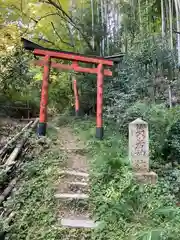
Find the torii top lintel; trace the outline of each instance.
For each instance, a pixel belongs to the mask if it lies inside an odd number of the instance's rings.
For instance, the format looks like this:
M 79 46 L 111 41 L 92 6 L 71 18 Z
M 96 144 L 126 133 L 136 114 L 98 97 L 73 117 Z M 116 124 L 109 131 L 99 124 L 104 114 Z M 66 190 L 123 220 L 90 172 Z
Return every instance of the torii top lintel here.
M 73 61 L 77 61 L 81 62 L 97 64 L 101 64 L 109 66 L 113 66 L 113 62 L 112 60 L 108 60 L 102 57 L 92 56 L 88 56 L 81 54 L 70 52 L 65 51 L 61 51 L 53 49 L 45 48 L 30 41 L 23 38 L 22 39 L 23 43 L 26 50 L 30 50 L 33 51 L 34 54 L 38 56 L 48 56 L 52 58 L 64 59 Z

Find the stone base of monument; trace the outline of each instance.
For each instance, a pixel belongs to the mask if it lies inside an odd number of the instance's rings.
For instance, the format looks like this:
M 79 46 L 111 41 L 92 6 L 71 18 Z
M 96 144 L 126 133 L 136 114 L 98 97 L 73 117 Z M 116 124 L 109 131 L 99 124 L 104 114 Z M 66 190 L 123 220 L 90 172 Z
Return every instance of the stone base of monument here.
M 134 173 L 134 176 L 136 180 L 138 183 L 149 184 L 156 184 L 158 179 L 158 175 L 154 172 L 150 171 L 152 172 L 142 172 Z

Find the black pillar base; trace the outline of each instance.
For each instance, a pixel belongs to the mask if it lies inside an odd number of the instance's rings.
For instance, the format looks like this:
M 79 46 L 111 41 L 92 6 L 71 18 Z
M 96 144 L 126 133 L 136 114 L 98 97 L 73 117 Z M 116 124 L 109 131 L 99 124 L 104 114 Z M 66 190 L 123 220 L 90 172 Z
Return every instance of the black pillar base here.
M 39 123 L 37 131 L 38 136 L 45 136 L 46 134 L 46 125 L 48 124 L 44 123 Z
M 103 127 L 96 127 L 96 138 L 100 140 L 102 140 L 104 135 L 104 131 Z

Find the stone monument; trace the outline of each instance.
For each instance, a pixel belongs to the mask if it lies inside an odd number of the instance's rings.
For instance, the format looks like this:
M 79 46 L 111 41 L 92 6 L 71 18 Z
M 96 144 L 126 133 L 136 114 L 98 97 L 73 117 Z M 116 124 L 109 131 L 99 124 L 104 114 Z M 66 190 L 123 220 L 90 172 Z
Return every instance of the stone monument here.
M 144 121 L 139 118 L 129 124 L 129 157 L 135 177 L 138 182 L 155 184 L 157 181 L 157 174 L 149 171 L 149 137 L 148 124 Z

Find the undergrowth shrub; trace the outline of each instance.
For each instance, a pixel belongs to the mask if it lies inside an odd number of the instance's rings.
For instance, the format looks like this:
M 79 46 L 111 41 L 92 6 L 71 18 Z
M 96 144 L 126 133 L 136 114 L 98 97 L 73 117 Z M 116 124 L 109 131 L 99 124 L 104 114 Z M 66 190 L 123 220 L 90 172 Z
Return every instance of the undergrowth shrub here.
M 164 189 L 168 189 L 176 198 L 177 200 L 177 204 L 179 207 L 180 203 L 180 170 L 178 166 L 174 167 L 176 168 L 170 167 L 166 167 L 166 169 L 161 168 L 158 172 L 159 176 L 164 178 Z
M 180 163 L 180 119 L 177 119 L 177 121 L 171 125 L 170 129 L 169 130 L 167 135 L 166 140 L 163 147 L 163 153 L 165 160 L 169 162 L 169 161 L 173 163 L 176 162 Z
M 98 176 L 92 180 L 92 197 L 94 205 L 94 210 L 96 218 L 101 224 L 99 229 L 94 234 L 95 239 L 105 239 L 112 240 L 116 239 L 120 240 L 129 239 L 135 240 L 136 239 L 141 240 L 148 239 L 178 239 L 180 236 L 180 232 L 178 228 L 180 213 L 179 209 L 175 205 L 174 200 L 168 189 L 164 189 L 164 183 L 158 183 L 158 185 L 154 187 L 150 186 L 140 186 L 136 185 L 132 178 L 131 174 L 125 167 L 120 170 L 117 170 L 116 175 L 114 172 L 113 176 L 109 182 L 104 183 Z
M 9 230 L 8 235 L 9 239 L 28 239 L 40 240 L 42 239 L 53 240 L 58 239 L 59 235 L 59 226 L 57 225 L 56 212 L 56 201 L 54 197 L 54 185 L 57 180 L 59 176 L 59 172 L 60 164 L 62 164 L 66 158 L 59 150 L 52 141 L 48 141 L 48 139 L 38 141 L 34 138 L 32 141 L 33 145 L 32 144 L 33 151 L 30 152 L 30 157 L 27 156 L 21 172 L 22 175 L 15 192 L 11 198 L 7 201 L 6 206 L 14 212 L 15 212 L 15 218 Z
M 150 142 L 151 158 L 157 162 L 166 160 L 168 156 L 163 156 L 163 149 L 169 134 L 174 134 L 169 132 L 172 124 L 180 118 L 179 106 L 172 109 L 168 109 L 169 96 L 168 92 L 169 86 L 171 86 L 172 96 L 176 96 L 178 102 L 180 90 L 178 82 L 179 82 L 179 74 L 176 68 L 176 53 L 173 51 L 165 44 L 160 41 L 158 37 L 145 36 L 145 41 L 138 41 L 138 45 L 133 45 L 128 51 L 126 55 L 122 60 L 120 66 L 117 66 L 115 75 L 106 86 L 105 91 L 105 101 L 106 105 L 105 110 L 105 117 L 112 125 L 116 124 L 117 130 L 127 137 L 128 135 L 128 124 L 137 118 L 141 118 L 149 123 L 150 135 Z M 173 139 L 167 141 L 174 141 L 173 146 L 176 146 L 176 156 L 178 146 L 180 143 L 177 137 L 172 137 Z M 167 150 L 165 154 L 171 154 Z M 173 78 L 173 82 L 169 80 Z M 168 146 L 170 149 L 170 142 Z
M 180 147 L 179 130 L 179 125 L 178 123 L 180 119 L 180 107 L 176 107 L 172 109 L 168 109 L 165 105 L 161 104 L 157 105 L 158 104 L 150 104 L 138 102 L 131 106 L 123 113 L 121 115 L 117 120 L 116 125 L 116 131 L 120 131 L 124 136 L 128 137 L 128 127 L 129 123 L 133 121 L 137 118 L 141 118 L 148 123 L 149 129 L 150 143 L 151 159 L 156 162 L 169 161 L 173 161 L 172 156 L 178 160 L 179 156 Z M 112 121 L 110 124 L 112 125 Z
M 89 133 L 93 123 L 82 123 L 78 122 L 75 126 L 75 130 L 86 137 L 92 150 L 89 157 L 90 159 L 91 170 L 90 174 L 91 178 L 91 197 L 92 207 L 96 220 L 100 222 L 99 226 L 92 234 L 92 239 L 103 240 L 145 240 L 149 239 L 156 240 L 178 240 L 180 237 L 179 223 L 180 225 L 180 210 L 176 205 L 176 199 L 175 192 L 173 193 L 170 188 L 170 182 L 162 175 L 159 176 L 158 182 L 155 186 L 147 185 L 139 185 L 135 183 L 127 157 L 127 144 L 126 139 L 116 132 L 116 134 L 111 130 L 106 133 L 105 141 L 96 141 L 91 139 L 92 137 Z

